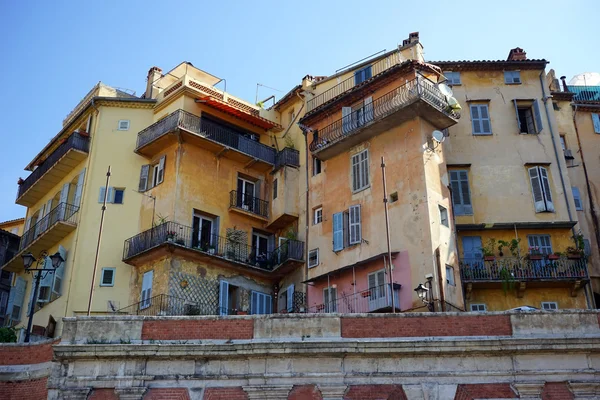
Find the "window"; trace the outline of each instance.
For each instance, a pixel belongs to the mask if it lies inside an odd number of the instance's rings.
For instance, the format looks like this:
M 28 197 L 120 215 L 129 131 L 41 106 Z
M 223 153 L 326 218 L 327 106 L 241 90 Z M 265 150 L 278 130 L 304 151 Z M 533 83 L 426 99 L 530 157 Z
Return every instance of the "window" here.
M 15 322 L 21 321 L 21 317 L 27 282 L 23 277 L 17 277 L 15 281 L 15 285 L 10 290 L 6 314 L 9 315 L 11 320 Z
M 537 166 L 528 169 L 534 202 L 534 204 L 536 213 L 543 212 L 554 212 L 554 208 L 552 200 L 547 169 L 541 166 Z
M 446 266 L 446 281 L 448 285 L 456 286 L 455 285 L 454 270 L 453 266 L 447 265 Z
M 314 209 L 314 218 L 313 223 L 314 225 L 319 224 L 322 222 L 322 214 L 323 210 L 322 207 L 317 207 L 319 208 Z
M 561 147 L 563 151 L 567 149 L 565 137 L 564 135 L 560 135 L 560 139 Z
M 368 150 L 364 150 L 359 153 L 354 155 L 351 157 L 352 171 L 352 188 L 353 192 L 356 192 L 365 189 L 369 186 L 369 163 Z
M 441 225 L 448 227 L 449 227 L 448 216 L 448 212 L 446 208 L 440 205 L 438 205 L 440 213 L 440 221 Z
M 558 306 L 557 302 L 542 302 L 541 305 L 543 310 L 558 310 Z
M 274 179 L 273 184 L 273 199 L 275 200 L 277 198 L 278 186 L 278 179 Z
M 113 203 L 116 204 L 123 204 L 124 194 L 125 190 L 121 188 L 117 189 L 116 187 L 114 190 L 114 194 Z
M 18 233 L 19 228 L 17 227 L 15 227 L 11 229 L 11 233 L 15 234 L 19 234 Z
M 322 170 L 321 160 L 315 157 L 313 157 L 313 176 L 320 174 Z
M 362 222 L 360 205 L 353 205 L 346 211 L 333 214 L 333 251 L 335 252 L 340 251 L 351 245 L 360 244 L 362 240 Z
M 537 253 L 544 255 L 548 255 L 553 253 L 551 244 L 550 239 L 550 235 L 528 235 L 527 238 L 528 238 L 529 252 L 530 254 Z
M 344 217 L 343 219 L 344 213 L 340 213 L 333 214 L 333 252 L 340 251 L 344 248 Z
M 118 130 L 121 131 L 125 131 L 129 130 L 130 122 L 129 120 L 119 120 L 118 125 Z
M 114 286 L 114 280 L 116 269 L 114 268 L 102 268 L 101 273 L 101 279 L 100 286 Z
M 596 113 L 592 113 L 592 119 L 595 133 L 600 134 L 600 114 Z
M 590 240 L 588 239 L 583 239 L 584 245 L 584 255 L 587 257 L 591 256 L 591 247 Z
M 152 164 L 143 165 L 141 169 L 139 184 L 139 191 L 142 192 L 152 188 L 163 182 L 164 178 L 164 173 L 166 156 L 162 156 L 159 160 L 158 163 Z
M 504 79 L 506 84 L 519 84 L 521 83 L 520 72 L 521 71 L 504 71 Z
M 109 203 L 119 204 L 123 204 L 124 199 L 124 195 L 125 189 L 123 188 L 117 188 L 109 187 L 107 195 L 106 192 L 106 187 L 101 187 L 100 189 L 98 201 L 99 203 L 103 203 L 106 194 L 106 202 Z
M 329 313 L 337 312 L 337 287 L 328 287 L 323 289 L 324 312 Z
M 472 104 L 470 107 L 471 117 L 472 123 L 473 135 L 492 135 L 491 122 L 489 116 L 488 104 Z
M 362 239 L 361 234 L 361 210 L 360 205 L 354 205 L 349 208 L 349 245 L 356 244 L 360 244 Z
M 267 294 L 255 291 L 251 291 L 251 314 L 255 315 L 258 314 L 272 314 L 272 296 Z
M 309 262 L 308 266 L 309 268 L 316 267 L 318 264 L 319 266 L 319 251 L 318 249 L 314 249 L 309 251 Z
M 292 124 L 293 120 L 294 122 L 295 116 L 295 112 L 293 111 L 296 111 L 292 108 L 289 112 L 288 114 L 289 118 L 289 124 Z
M 487 308 L 485 304 L 471 304 L 470 306 L 470 310 L 476 312 L 484 312 L 488 309 Z
M 394 192 L 390 194 L 390 202 L 393 203 L 397 201 L 398 201 L 398 192 Z
M 468 174 L 468 170 L 450 170 L 450 183 L 453 206 L 455 215 L 472 215 L 473 211 L 470 194 Z
M 371 65 L 370 65 L 363 68 L 356 71 L 355 71 L 354 75 L 355 85 L 357 85 L 371 78 L 372 74 L 372 70 Z
M 447 71 L 443 73 L 445 74 L 444 75 L 447 79 L 447 84 L 452 86 L 453 85 L 461 85 L 460 72 Z
M 572 191 L 574 199 L 576 210 L 583 210 L 583 207 L 580 195 L 579 189 L 576 187 L 572 187 Z
M 538 100 L 528 101 L 513 99 L 514 108 L 515 108 L 517 122 L 520 134 L 535 134 L 541 132 L 543 126 Z
M 152 291 L 153 279 L 153 270 L 145 272 L 143 276 L 142 283 L 141 300 L 140 305 L 140 309 L 148 308 L 151 304 Z

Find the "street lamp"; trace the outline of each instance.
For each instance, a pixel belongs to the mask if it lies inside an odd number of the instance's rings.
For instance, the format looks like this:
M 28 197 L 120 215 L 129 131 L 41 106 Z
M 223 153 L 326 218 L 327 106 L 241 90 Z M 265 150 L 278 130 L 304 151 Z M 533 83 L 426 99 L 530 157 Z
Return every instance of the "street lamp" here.
M 414 290 L 422 301 L 427 307 L 430 312 L 434 312 L 434 302 L 430 298 L 432 294 L 431 292 L 432 278 L 433 277 L 427 276 L 427 280 L 426 284 L 420 283 Z
M 35 310 L 35 305 L 37 301 L 37 295 L 41 279 L 50 273 L 54 273 L 57 268 L 65 261 L 59 252 L 49 256 L 51 263 L 51 268 L 45 268 L 46 260 L 49 254 L 45 251 L 41 251 L 38 261 L 31 253 L 26 253 L 22 255 L 23 262 L 26 273 L 32 273 L 37 272 L 35 278 L 35 285 L 30 308 L 29 319 L 24 342 L 29 342 L 32 328 L 33 318 Z M 36 261 L 35 268 L 32 267 Z

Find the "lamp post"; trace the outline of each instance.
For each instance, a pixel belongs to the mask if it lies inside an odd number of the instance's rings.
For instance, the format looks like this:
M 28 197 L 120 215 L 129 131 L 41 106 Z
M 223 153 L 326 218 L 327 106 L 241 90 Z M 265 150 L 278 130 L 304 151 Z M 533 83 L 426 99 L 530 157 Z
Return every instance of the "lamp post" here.
M 37 301 L 37 296 L 42 275 L 45 276 L 50 273 L 54 273 L 55 271 L 64 261 L 62 257 L 58 252 L 50 256 L 52 268 L 44 268 L 48 254 L 46 251 L 41 251 L 38 261 L 30 252 L 22 255 L 24 266 L 26 273 L 32 273 L 36 270 L 35 283 L 35 287 L 31 290 L 34 290 L 30 307 L 29 318 L 25 338 L 27 344 L 30 340 L 34 313 L 35 311 L 35 305 Z M 35 268 L 32 267 L 35 261 L 36 263 Z
M 428 278 L 425 285 L 421 283 L 414 289 L 418 296 L 427 307 L 430 312 L 434 312 L 434 302 L 430 299 L 431 293 L 431 283 L 432 279 Z

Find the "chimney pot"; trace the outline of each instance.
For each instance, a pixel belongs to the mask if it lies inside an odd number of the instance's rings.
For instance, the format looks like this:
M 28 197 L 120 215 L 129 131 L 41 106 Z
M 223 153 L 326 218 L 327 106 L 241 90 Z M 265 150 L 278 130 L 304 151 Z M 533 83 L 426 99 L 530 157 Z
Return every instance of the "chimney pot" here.
M 567 86 L 566 80 L 566 76 L 561 76 L 560 79 L 562 81 L 563 89 L 564 92 L 569 92 L 569 90 Z
M 520 61 L 527 60 L 526 52 L 521 48 L 517 47 L 518 48 L 511 49 L 508 56 L 507 61 Z

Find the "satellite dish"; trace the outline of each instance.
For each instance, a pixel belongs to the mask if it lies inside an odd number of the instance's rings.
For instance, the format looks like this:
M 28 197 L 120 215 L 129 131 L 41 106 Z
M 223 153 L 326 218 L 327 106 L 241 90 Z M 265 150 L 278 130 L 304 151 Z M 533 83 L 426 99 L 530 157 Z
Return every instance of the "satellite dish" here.
M 434 130 L 432 133 L 432 139 L 437 142 L 440 143 L 444 142 L 445 138 L 445 136 L 443 132 L 438 130 Z
M 447 84 L 443 83 L 439 83 L 438 86 L 438 88 L 443 95 L 449 97 L 453 96 L 453 92 L 452 90 Z

